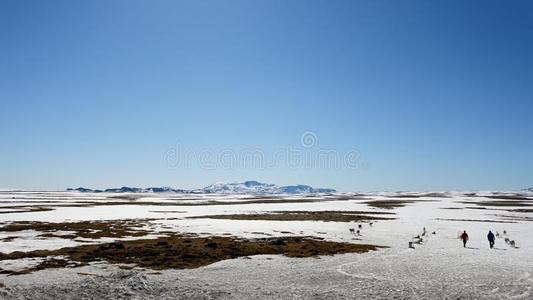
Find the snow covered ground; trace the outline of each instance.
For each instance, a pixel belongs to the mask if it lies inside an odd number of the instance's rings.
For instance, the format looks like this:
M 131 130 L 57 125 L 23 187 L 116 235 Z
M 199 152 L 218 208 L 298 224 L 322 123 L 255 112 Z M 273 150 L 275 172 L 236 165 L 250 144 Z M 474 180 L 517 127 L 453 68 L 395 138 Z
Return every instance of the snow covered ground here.
M 81 268 L 48 269 L 20 276 L 0 275 L 0 299 L 137 298 L 152 299 L 160 298 L 210 299 L 210 298 L 250 299 L 250 298 L 282 299 L 533 299 L 533 194 L 479 192 L 476 195 L 450 191 L 450 193 L 369 193 L 364 195 L 334 194 L 313 196 L 287 195 L 267 199 L 258 204 L 254 195 L 126 194 L 77 192 L 0 192 L 0 224 L 5 225 L 15 221 L 74 222 L 83 220 L 149 219 L 145 228 L 155 237 L 161 230 L 205 235 L 229 235 L 252 238 L 269 236 L 317 236 L 332 241 L 372 244 L 389 247 L 363 254 L 344 254 L 319 258 L 287 258 L 282 256 L 261 255 L 222 261 L 195 270 L 166 270 L 156 274 L 151 270 L 133 269 L 128 271 L 102 262 Z M 360 223 L 320 222 L 320 221 L 264 221 L 264 220 L 188 219 L 187 217 L 225 214 L 265 213 L 274 211 L 371 211 L 396 213 L 389 216 L 397 219 L 375 221 L 373 225 L 362 223 L 361 237 L 348 232 Z M 87 240 L 39 237 L 40 233 L 32 230 L 0 233 L 0 253 L 67 247 L 86 244 Z M 388 209 L 370 206 L 366 202 L 373 200 L 395 201 L 414 200 L 403 207 Z M 35 260 L 1 261 L 0 268 L 24 268 L 24 264 L 35 264 Z M 490 249 L 486 237 L 488 231 L 498 232 L 495 249 Z M 457 236 L 465 229 L 471 238 L 464 249 Z M 407 248 L 413 237 L 424 234 L 422 244 L 415 244 L 415 249 Z M 509 201 L 505 205 L 489 206 L 475 204 L 485 201 Z M 295 200 L 291 203 L 269 203 L 268 199 Z M 514 248 L 505 243 L 504 238 L 514 240 L 517 247 Z M 22 211 L 22 208 L 48 208 L 42 211 Z M 315 202 L 298 202 L 299 199 L 323 199 Z M 109 242 L 109 239 L 93 240 L 92 243 Z M 200 205 L 220 201 L 228 204 Z M 128 202 L 112 206 L 112 202 Z

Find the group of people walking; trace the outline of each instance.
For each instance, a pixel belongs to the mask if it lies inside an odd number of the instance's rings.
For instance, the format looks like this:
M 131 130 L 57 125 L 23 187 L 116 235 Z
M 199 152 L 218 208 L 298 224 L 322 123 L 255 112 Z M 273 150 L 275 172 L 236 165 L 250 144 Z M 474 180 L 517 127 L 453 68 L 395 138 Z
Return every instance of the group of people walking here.
M 489 242 L 489 247 L 492 248 L 494 247 L 495 241 L 495 236 L 490 229 L 487 235 L 487 238 Z M 460 239 L 461 239 L 463 243 L 463 247 L 466 247 L 466 244 L 469 239 L 469 237 L 466 231 L 466 230 L 460 235 Z

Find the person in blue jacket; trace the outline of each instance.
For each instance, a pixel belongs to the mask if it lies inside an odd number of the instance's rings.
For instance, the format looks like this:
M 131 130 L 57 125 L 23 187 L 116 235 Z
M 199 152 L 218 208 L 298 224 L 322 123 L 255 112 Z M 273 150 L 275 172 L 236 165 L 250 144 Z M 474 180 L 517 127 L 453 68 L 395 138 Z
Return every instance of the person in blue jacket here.
M 493 233 L 489 230 L 489 232 L 487 236 L 487 240 L 488 238 L 490 248 L 494 248 L 493 247 L 495 243 L 495 237 Z

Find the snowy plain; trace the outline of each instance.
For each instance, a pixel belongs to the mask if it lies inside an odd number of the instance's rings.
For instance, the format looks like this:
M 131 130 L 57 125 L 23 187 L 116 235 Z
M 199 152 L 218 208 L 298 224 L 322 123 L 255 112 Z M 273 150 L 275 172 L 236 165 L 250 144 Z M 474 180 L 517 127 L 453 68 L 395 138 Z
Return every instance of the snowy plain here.
M 85 193 L 73 192 L 20 192 L 1 191 L 0 196 L 0 223 L 4 225 L 19 221 L 66 222 L 101 220 L 146 219 L 148 237 L 157 237 L 164 231 L 205 235 L 227 235 L 250 238 L 262 238 L 268 236 L 313 236 L 339 242 L 372 244 L 387 247 L 362 254 L 346 254 L 313 258 L 289 258 L 279 255 L 261 255 L 222 261 L 200 268 L 185 270 L 165 270 L 159 273 L 138 268 L 124 270 L 106 263 L 97 263 L 79 268 L 47 269 L 29 274 L 12 276 L 0 275 L 0 298 L 5 299 L 109 299 L 126 298 L 149 299 L 174 298 L 199 299 L 296 299 L 407 299 L 533 299 L 533 213 L 516 211 L 533 206 L 533 193 L 520 193 L 526 206 L 484 206 L 475 204 L 516 195 L 516 193 L 475 192 L 405 193 L 322 194 L 305 197 L 301 195 L 282 195 L 272 199 L 295 200 L 289 203 L 268 203 L 268 198 L 262 203 L 245 203 L 261 195 L 211 195 Z M 349 211 L 392 212 L 394 220 L 378 220 L 372 225 L 365 223 L 306 221 L 267 221 L 261 220 L 187 219 L 194 216 L 229 214 L 268 213 L 277 211 Z M 0 232 L 0 253 L 45 249 L 55 249 L 85 244 L 87 240 L 55 237 L 43 239 L 37 231 L 28 230 L 17 232 Z M 367 201 L 414 200 L 402 207 L 387 209 L 367 205 Z M 0 268 L 21 268 L 36 262 L 26 259 L 18 261 L 0 261 Z M 489 229 L 500 234 L 494 249 L 489 248 L 486 236 Z M 464 249 L 458 236 L 465 229 L 471 237 Z M 408 243 L 424 232 L 422 243 L 408 249 Z M 126 202 L 119 205 L 97 205 L 75 206 L 81 203 L 121 202 Z M 347 229 L 362 225 L 361 236 L 354 235 Z M 214 201 L 232 203 L 227 205 L 198 205 Z M 516 242 L 516 247 L 512 247 L 503 241 L 506 237 Z M 89 241 L 95 243 L 111 242 L 109 238 Z M 26 211 L 32 207 L 49 208 L 42 211 Z M 314 199 L 320 201 L 299 203 L 298 199 Z

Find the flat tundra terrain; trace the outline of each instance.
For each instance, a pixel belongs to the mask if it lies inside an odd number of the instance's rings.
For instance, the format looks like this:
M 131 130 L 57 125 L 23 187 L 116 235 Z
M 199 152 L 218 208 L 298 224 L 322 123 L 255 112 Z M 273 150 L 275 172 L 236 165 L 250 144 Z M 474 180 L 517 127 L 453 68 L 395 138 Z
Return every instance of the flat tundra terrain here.
M 100 193 L 0 191 L 0 299 L 349 299 L 533 299 L 533 192 L 514 192 L 349 193 L 298 195 L 237 195 L 150 193 Z M 487 237 L 489 229 L 496 235 L 495 246 L 491 250 Z M 466 229 L 469 239 L 465 248 L 459 237 Z

